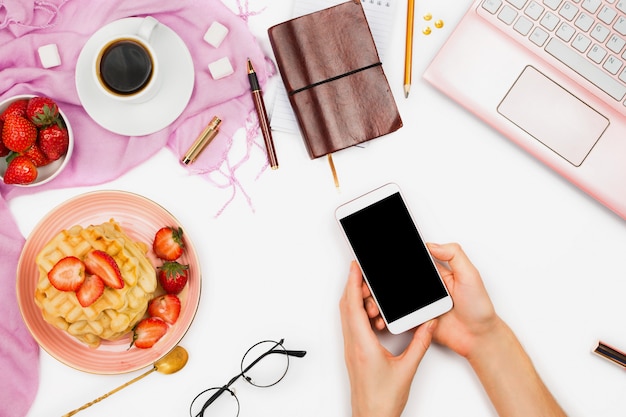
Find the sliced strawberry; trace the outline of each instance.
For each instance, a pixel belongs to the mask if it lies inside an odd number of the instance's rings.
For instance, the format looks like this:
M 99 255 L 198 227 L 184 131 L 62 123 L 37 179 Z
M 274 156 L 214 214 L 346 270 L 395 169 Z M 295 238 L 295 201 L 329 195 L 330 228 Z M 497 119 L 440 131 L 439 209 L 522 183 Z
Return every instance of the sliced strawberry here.
M 85 280 L 85 264 L 79 259 L 73 256 L 68 256 L 59 260 L 48 273 L 48 278 L 51 284 L 60 291 L 75 291 L 79 289 Z
M 144 349 L 151 348 L 160 339 L 165 335 L 168 329 L 168 325 L 162 319 L 155 317 L 150 317 L 145 319 L 144 319 L 137 324 L 133 330 L 133 339 L 131 343 L 131 347 L 133 344 L 138 348 Z
M 169 227 L 164 227 L 158 230 L 153 241 L 153 250 L 158 257 L 164 260 L 173 261 L 179 258 L 182 254 L 184 246 L 182 228 L 176 228 L 167 226 Z
M 120 289 L 124 287 L 124 282 L 118 265 L 114 258 L 113 258 L 106 252 L 99 250 L 93 250 L 88 252 L 84 259 L 85 268 L 88 273 L 98 275 L 109 288 Z
M 183 265 L 177 262 L 165 261 L 162 266 L 158 268 L 157 276 L 162 287 L 168 294 L 177 294 L 181 292 L 185 286 L 188 280 L 188 265 Z
M 96 275 L 87 274 L 83 283 L 78 289 L 76 293 L 78 300 L 82 307 L 88 307 L 100 298 L 104 292 L 105 287 L 104 283 L 100 277 Z
M 148 314 L 151 316 L 160 318 L 169 324 L 174 324 L 177 320 L 180 314 L 181 307 L 181 303 L 178 297 L 172 294 L 165 294 L 150 301 L 148 308 Z

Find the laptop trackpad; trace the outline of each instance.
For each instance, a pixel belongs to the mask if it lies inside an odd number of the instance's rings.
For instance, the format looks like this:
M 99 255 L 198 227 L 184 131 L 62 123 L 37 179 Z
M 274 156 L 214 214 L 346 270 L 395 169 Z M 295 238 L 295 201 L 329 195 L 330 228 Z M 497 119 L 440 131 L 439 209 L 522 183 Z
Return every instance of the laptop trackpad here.
M 498 107 L 498 112 L 556 153 L 576 166 L 580 165 L 603 133 L 609 125 L 609 120 L 563 88 L 532 67 L 527 66 L 502 101 Z

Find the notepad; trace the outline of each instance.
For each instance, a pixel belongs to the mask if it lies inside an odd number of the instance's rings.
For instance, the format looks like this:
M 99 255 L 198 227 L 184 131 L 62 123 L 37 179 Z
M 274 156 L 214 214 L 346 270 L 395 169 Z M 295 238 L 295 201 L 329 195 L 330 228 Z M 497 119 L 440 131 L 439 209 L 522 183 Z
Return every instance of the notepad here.
M 364 0 L 361 1 L 381 62 L 385 63 L 385 52 L 388 48 L 394 21 L 397 0 Z M 284 86 L 280 85 L 277 89 L 270 116 L 270 124 L 272 129 L 289 133 L 298 133 L 299 130 L 297 121 L 292 109 Z M 294 4 L 293 17 L 297 17 L 323 9 L 341 3 L 346 0 L 296 0 Z

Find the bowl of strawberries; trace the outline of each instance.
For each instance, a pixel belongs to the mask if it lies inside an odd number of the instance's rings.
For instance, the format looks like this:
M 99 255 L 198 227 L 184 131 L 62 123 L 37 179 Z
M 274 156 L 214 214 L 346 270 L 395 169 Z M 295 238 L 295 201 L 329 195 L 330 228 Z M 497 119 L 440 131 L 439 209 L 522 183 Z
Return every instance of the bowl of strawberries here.
M 35 186 L 49 182 L 63 170 L 69 161 L 72 153 L 74 138 L 68 119 L 53 99 L 44 96 L 30 95 L 18 95 L 5 100 L 0 103 L 0 177 L 4 183 L 19 186 Z

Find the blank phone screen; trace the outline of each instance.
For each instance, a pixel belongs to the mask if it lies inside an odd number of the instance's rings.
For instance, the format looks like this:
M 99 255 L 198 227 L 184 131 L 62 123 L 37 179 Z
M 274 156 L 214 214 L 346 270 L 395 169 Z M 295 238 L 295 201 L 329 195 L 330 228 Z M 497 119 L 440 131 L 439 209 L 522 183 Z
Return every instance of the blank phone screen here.
M 366 278 L 384 316 L 388 322 L 392 322 L 432 303 L 446 296 L 447 292 L 437 273 L 436 269 L 400 194 L 395 193 L 371 205 L 340 220 L 342 226 L 360 264 Z

